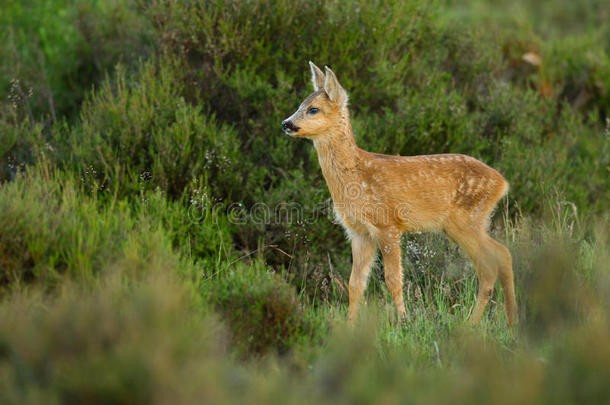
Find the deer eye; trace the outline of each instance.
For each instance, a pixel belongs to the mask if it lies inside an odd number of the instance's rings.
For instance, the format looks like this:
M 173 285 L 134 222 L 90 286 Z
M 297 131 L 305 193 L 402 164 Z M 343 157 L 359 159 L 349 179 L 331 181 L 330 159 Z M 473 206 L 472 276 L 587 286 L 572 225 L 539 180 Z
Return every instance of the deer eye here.
M 314 107 L 312 107 L 308 109 L 307 113 L 313 115 L 319 112 L 319 109 Z

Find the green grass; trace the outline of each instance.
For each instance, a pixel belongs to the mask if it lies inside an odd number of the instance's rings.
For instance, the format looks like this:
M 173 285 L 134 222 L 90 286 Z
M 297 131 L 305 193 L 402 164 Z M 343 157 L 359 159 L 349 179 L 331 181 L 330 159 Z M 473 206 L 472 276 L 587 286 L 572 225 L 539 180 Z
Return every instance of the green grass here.
M 610 396 L 610 268 L 608 229 L 610 146 L 610 11 L 605 2 L 466 1 L 264 1 L 119 2 L 30 0 L 25 2 L 9 1 L 0 11 L 0 376 L 0 403 L 198 403 L 203 402 L 358 403 L 605 403 Z M 500 170 L 512 185 L 492 220 L 491 234 L 507 245 L 513 256 L 519 314 L 518 325 L 507 329 L 501 287 L 497 287 L 480 325 L 470 326 L 467 321 L 475 303 L 477 280 L 470 260 L 441 234 L 416 234 L 403 237 L 404 287 L 408 318 L 399 324 L 385 285 L 381 260 L 373 269 L 359 321 L 347 324 L 347 282 L 351 268 L 350 247 L 340 226 L 333 223 L 329 195 L 311 145 L 282 135 L 279 125 L 311 91 L 307 60 L 331 66 L 348 92 L 357 143 L 367 150 L 390 154 L 467 153 Z M 300 208 L 297 219 L 286 217 L 292 207 Z

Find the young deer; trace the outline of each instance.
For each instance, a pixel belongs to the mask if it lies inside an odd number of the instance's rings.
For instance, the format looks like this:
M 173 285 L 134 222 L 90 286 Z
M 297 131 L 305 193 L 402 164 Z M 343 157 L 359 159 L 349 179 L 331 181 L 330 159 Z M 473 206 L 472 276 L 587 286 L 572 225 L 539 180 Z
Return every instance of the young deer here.
M 314 92 L 304 100 L 296 112 L 282 123 L 282 128 L 289 136 L 311 138 L 317 152 L 320 165 L 333 200 L 335 214 L 346 230 L 352 245 L 353 265 L 349 282 L 349 319 L 355 320 L 378 245 L 382 253 L 385 271 L 385 279 L 400 318 L 406 318 L 402 287 L 402 271 L 400 242 L 403 232 L 443 231 L 469 255 L 477 270 L 479 286 L 476 306 L 470 318 L 471 322 L 478 323 L 492 293 L 495 282 L 499 275 L 505 295 L 508 324 L 512 324 L 516 317 L 516 307 L 511 256 L 507 248 L 490 237 L 487 230 L 490 215 L 498 201 L 508 191 L 508 183 L 500 173 L 472 157 L 456 154 L 445 154 L 405 157 L 370 153 L 359 148 L 355 143 L 348 110 L 348 96 L 329 67 L 325 67 L 326 75 L 310 61 Z

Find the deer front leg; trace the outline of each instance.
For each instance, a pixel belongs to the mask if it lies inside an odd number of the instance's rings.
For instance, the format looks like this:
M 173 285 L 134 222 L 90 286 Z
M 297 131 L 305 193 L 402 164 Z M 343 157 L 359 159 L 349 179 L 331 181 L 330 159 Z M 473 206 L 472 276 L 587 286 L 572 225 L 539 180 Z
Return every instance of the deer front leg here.
M 349 320 L 354 321 L 357 316 L 358 310 L 364 291 L 366 287 L 368 278 L 376 251 L 376 244 L 371 238 L 365 235 L 354 234 L 352 238 L 352 250 L 353 264 L 349 282 Z
M 403 275 L 401 259 L 400 237 L 398 234 L 391 237 L 379 238 L 379 245 L 382 252 L 385 272 L 384 272 L 386 284 L 394 302 L 399 319 L 406 319 L 406 313 L 402 289 L 403 283 L 402 277 Z

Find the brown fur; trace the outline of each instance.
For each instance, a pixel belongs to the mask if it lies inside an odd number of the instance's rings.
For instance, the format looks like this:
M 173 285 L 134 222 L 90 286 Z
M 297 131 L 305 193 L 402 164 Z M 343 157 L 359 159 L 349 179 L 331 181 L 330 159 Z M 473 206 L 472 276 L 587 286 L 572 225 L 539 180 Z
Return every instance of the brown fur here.
M 478 323 L 489 300 L 498 275 L 505 291 L 508 325 L 516 319 L 516 307 L 511 257 L 507 248 L 490 237 L 487 232 L 489 218 L 498 201 L 508 191 L 508 184 L 500 173 L 472 157 L 456 154 L 448 154 L 406 157 L 385 155 L 364 151 L 357 146 L 354 139 L 347 107 L 347 95 L 330 69 L 326 68 L 326 75 L 310 61 L 315 92 L 305 99 L 297 111 L 283 123 L 291 125 L 283 128 L 292 136 L 312 139 L 318 155 L 320 165 L 332 197 L 336 214 L 348 233 L 352 243 L 353 265 L 349 283 L 349 317 L 354 320 L 365 288 L 377 247 L 381 249 L 384 262 L 386 282 L 400 317 L 406 317 L 402 289 L 402 270 L 400 244 L 401 235 L 405 232 L 428 231 L 443 231 L 465 251 L 476 265 L 479 282 L 479 289 L 476 306 L 470 320 Z M 308 110 L 313 107 L 320 109 L 314 115 Z

